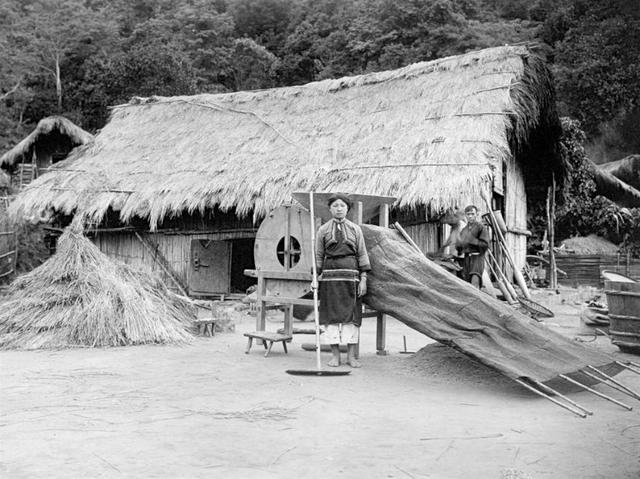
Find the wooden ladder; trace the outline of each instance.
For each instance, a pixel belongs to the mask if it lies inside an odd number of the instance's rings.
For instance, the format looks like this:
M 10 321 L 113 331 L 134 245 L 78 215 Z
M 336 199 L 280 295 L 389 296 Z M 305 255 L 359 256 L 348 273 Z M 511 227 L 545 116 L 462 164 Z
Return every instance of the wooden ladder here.
M 37 164 L 33 163 L 20 163 L 18 166 L 17 176 L 18 178 L 18 186 L 20 189 L 25 186 L 32 182 L 38 175 L 38 171 Z

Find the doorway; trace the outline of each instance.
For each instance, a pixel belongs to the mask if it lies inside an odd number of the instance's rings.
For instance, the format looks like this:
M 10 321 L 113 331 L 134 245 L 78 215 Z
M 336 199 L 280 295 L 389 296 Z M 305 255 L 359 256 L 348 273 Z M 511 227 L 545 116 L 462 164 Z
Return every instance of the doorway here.
M 232 240 L 231 255 L 230 293 L 240 293 L 244 294 L 250 286 L 256 284 L 256 279 L 244 275 L 244 269 L 255 269 L 254 252 L 255 238 L 249 238 L 245 239 L 238 239 Z

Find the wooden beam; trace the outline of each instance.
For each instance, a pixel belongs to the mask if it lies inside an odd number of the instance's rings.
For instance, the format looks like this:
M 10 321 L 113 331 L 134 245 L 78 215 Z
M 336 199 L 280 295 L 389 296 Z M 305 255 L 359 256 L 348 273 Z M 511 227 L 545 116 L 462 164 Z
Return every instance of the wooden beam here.
M 298 305 L 313 306 L 314 302 L 310 299 L 293 298 L 274 296 L 266 295 L 262 295 L 262 301 L 267 302 L 277 303 L 281 303 L 284 305 L 289 304 Z

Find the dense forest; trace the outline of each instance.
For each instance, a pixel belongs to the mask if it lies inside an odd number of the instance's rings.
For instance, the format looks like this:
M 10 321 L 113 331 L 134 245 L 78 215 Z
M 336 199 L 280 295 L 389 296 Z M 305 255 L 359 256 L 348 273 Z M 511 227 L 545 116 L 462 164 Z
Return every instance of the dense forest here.
M 618 0 L 3 0 L 0 4 L 0 153 L 14 145 L 43 117 L 61 113 L 92 133 L 103 126 L 108 118 L 109 106 L 128 101 L 133 96 L 190 94 L 264 88 L 300 84 L 321 79 L 401 67 L 408 64 L 497 45 L 533 41 L 539 43 L 539 51 L 546 55 L 556 77 L 559 113 L 579 120 L 589 139 L 590 156 L 596 161 L 614 160 L 640 150 L 640 6 L 638 1 Z

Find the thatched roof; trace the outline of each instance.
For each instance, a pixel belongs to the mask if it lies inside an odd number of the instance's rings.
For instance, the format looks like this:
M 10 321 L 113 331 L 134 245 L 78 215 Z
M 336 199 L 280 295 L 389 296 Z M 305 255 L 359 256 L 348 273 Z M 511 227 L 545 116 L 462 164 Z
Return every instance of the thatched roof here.
M 109 209 L 118 211 L 124 223 L 134 217 L 147 218 L 153 229 L 165 216 L 216 208 L 258 218 L 289 199 L 292 192 L 311 189 L 398 197 L 397 207 L 429 206 L 435 209 L 475 201 L 481 204 L 479 193 L 488 189 L 494 165 L 501 172 L 501 161 L 511 157 L 513 145 L 526 145 L 530 132 L 555 115 L 550 75 L 542 60 L 524 46 L 504 46 L 433 61 L 414 64 L 398 70 L 316 82 L 302 86 L 225 94 L 144 98 L 114 108 L 109 122 L 91 144 L 81 147 L 28 187 L 14 203 L 15 211 L 35 216 L 49 207 L 68 215 L 80 211 L 92 221 L 100 221 Z
M 611 174 L 635 189 L 640 190 L 640 154 L 628 156 L 620 160 L 606 163 L 599 165 L 601 169 Z
M 615 202 L 621 206 L 632 207 L 640 207 L 640 191 L 621 180 L 612 174 L 591 162 L 590 163 L 594 173 L 594 178 L 596 185 L 596 192 L 601 195 Z
M 41 138 L 55 131 L 67 136 L 76 146 L 86 144 L 92 140 L 93 136 L 66 118 L 61 116 L 50 116 L 39 121 L 35 129 L 26 137 L 10 150 L 0 156 L 0 166 L 7 165 L 11 165 L 22 158 L 25 155 L 29 155 L 32 148 Z

